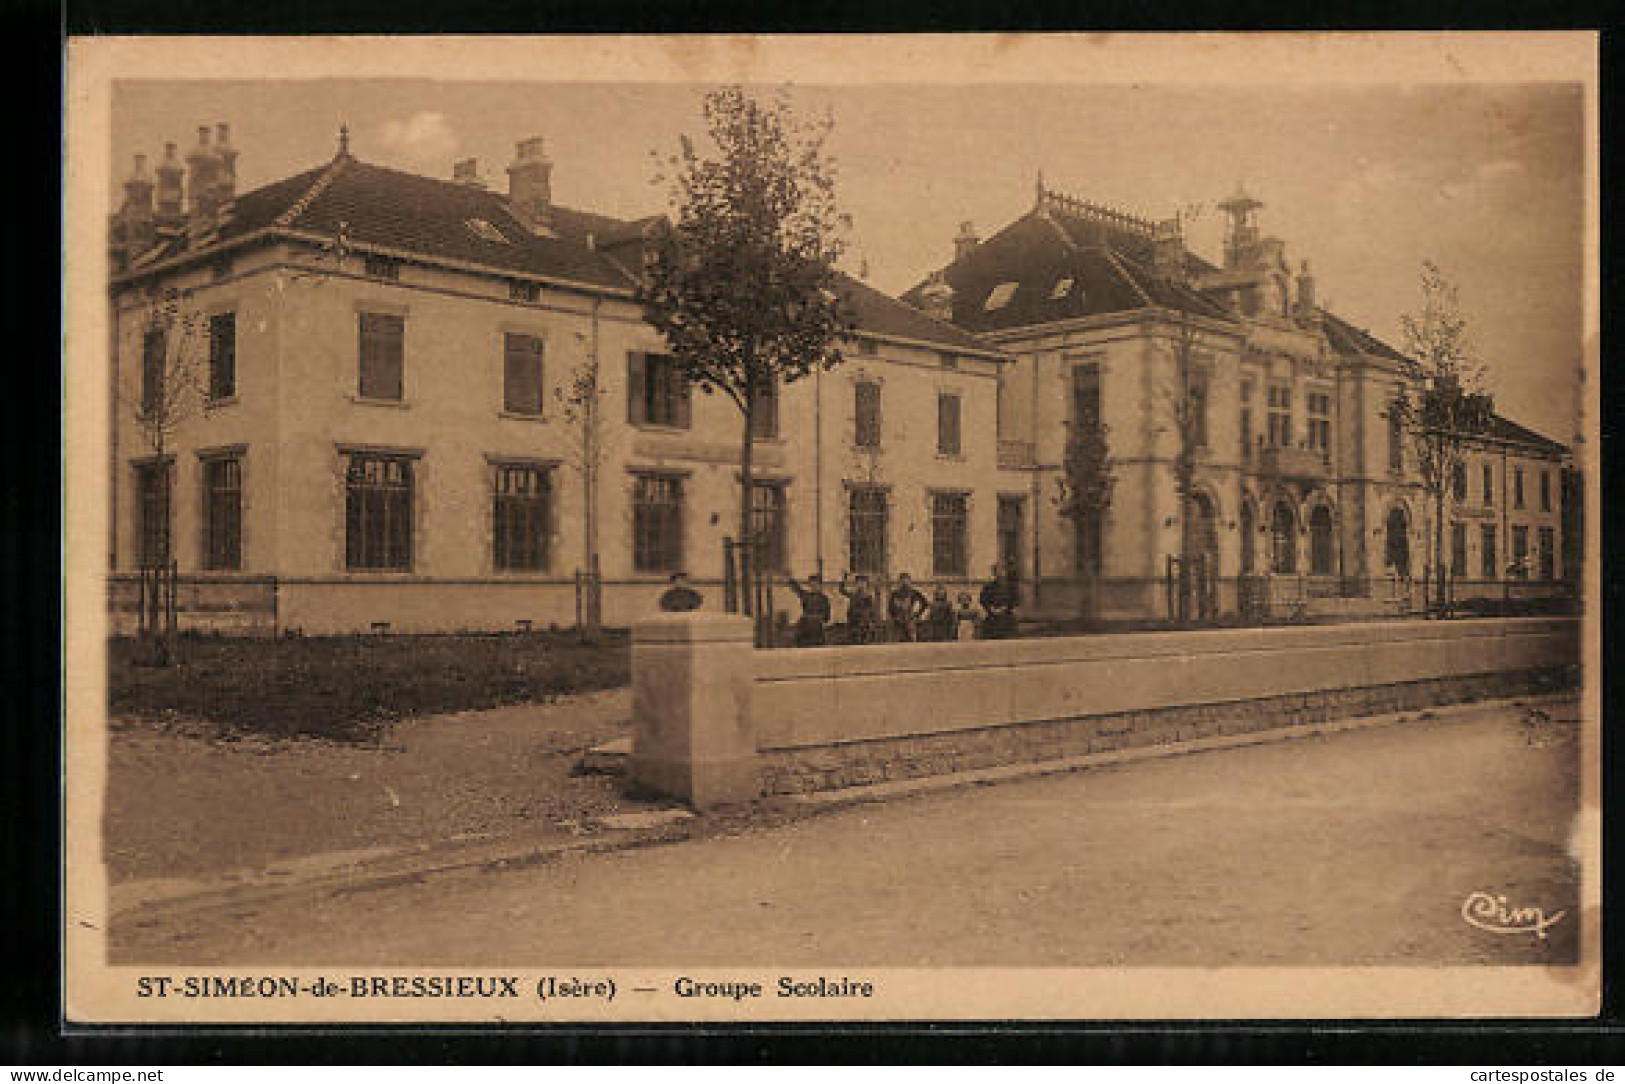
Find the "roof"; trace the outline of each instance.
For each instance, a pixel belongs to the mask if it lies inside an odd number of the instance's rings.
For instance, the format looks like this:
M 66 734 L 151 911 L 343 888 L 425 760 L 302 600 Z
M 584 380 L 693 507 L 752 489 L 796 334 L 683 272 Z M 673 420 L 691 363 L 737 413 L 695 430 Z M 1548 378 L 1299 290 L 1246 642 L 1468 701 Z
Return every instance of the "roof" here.
M 1155 249 L 1148 229 L 1091 219 L 1045 202 L 953 262 L 943 272 L 953 291 L 953 323 L 970 331 L 986 332 L 1101 314 L 1159 307 L 1222 319 L 1228 316 L 1224 309 L 1191 288 L 1156 274 L 1150 269 Z M 921 283 L 903 295 L 903 300 L 918 303 L 926 283 Z
M 267 229 L 334 237 L 342 230 L 350 245 L 374 248 L 621 291 L 631 290 L 637 283 L 622 246 L 641 241 L 646 229 L 663 220 L 659 215 L 627 220 L 554 204 L 549 210 L 547 235 L 534 232 L 515 213 L 505 194 L 461 183 L 423 176 L 363 162 L 344 152 L 326 164 L 242 194 L 229 203 L 199 253 Z M 965 331 L 934 319 L 858 281 L 842 276 L 858 330 L 988 356 L 1001 355 Z M 166 238 L 155 251 L 143 255 L 138 263 L 143 267 L 188 253 L 185 234 Z
M 1492 414 L 1489 425 L 1484 435 L 1491 439 L 1528 446 L 1553 454 L 1568 454 L 1569 448 L 1497 413 Z
M 1343 355 L 1366 354 L 1411 365 L 1412 360 L 1376 337 L 1324 309 L 1320 309 L 1327 338 L 1335 351 Z

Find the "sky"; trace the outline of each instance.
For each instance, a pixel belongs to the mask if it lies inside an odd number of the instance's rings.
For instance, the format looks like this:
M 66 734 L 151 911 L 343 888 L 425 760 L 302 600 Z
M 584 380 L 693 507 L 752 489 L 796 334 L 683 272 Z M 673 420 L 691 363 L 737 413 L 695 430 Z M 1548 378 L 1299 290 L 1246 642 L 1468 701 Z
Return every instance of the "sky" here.
M 1036 84 L 796 87 L 788 89 L 797 110 L 831 115 L 840 200 L 854 220 L 847 265 L 880 289 L 899 294 L 948 261 L 962 220 L 989 236 L 1030 209 L 1038 171 L 1052 189 L 1154 219 L 1183 214 L 1191 247 L 1216 262 L 1222 225 L 1213 205 L 1242 185 L 1264 204 L 1259 225 L 1284 240 L 1288 261 L 1309 260 L 1325 306 L 1401 348 L 1400 315 L 1420 308 L 1419 265 L 1431 258 L 1458 287 L 1470 335 L 1501 413 L 1560 441 L 1573 439 L 1583 338 L 1584 116 L 1581 88 L 1562 83 L 1338 87 Z M 680 133 L 701 136 L 702 85 L 263 79 L 118 82 L 112 99 L 114 181 L 123 180 L 135 152 L 157 161 L 167 140 L 186 154 L 200 125 L 228 122 L 237 148 L 240 192 L 320 164 L 333 156 L 340 124 L 349 125 L 351 151 L 362 160 L 447 178 L 456 159 L 476 157 L 488 184 L 503 189 L 516 140 L 540 134 L 554 163 L 553 198 L 563 205 L 632 218 L 666 209 L 654 155 L 674 151 Z

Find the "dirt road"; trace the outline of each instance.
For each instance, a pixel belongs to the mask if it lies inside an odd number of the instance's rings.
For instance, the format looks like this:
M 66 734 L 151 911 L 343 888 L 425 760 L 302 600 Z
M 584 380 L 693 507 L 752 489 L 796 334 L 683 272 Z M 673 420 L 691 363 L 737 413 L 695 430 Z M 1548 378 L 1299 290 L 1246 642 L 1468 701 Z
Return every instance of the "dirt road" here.
M 1567 850 L 1576 800 L 1575 705 L 1547 703 L 1551 721 L 1531 727 L 1518 709 L 1485 708 L 1405 725 L 1177 758 L 846 809 L 786 825 L 672 845 L 569 858 L 522 871 L 449 875 L 421 883 L 288 901 L 178 924 L 114 929 L 114 962 L 418 965 L 759 964 L 1086 966 L 1137 965 L 1313 965 L 1568 962 L 1576 952 L 1577 869 Z M 1569 912 L 1541 937 L 1487 933 L 1462 920 L 1463 903 L 1475 891 L 1506 897 L 1510 906 Z

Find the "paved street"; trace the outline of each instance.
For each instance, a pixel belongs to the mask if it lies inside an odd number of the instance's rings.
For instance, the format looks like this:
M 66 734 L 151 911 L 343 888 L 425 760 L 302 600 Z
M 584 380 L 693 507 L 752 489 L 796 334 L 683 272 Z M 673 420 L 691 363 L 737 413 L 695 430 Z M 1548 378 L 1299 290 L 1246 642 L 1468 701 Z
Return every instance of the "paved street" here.
M 1567 852 L 1576 792 L 1575 704 L 1546 702 L 1551 722 L 1532 727 L 1512 708 L 1443 712 L 1438 719 L 1271 745 L 1193 755 L 856 807 L 769 828 L 608 854 L 574 856 L 523 870 L 444 875 L 419 883 L 283 901 L 150 927 L 114 929 L 114 962 L 401 965 L 775 964 L 1076 966 L 1487 963 L 1566 962 L 1575 954 L 1577 871 Z M 1507 896 L 1507 905 L 1569 912 L 1542 938 L 1484 932 L 1462 920 L 1462 903 L 1475 891 Z

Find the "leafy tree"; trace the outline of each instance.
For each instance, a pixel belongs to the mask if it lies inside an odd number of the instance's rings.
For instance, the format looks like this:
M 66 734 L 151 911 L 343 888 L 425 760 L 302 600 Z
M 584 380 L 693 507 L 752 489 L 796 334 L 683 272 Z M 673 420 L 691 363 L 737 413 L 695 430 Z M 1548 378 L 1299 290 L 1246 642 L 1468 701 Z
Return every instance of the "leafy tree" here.
M 1056 503 L 1058 514 L 1072 522 L 1080 545 L 1090 526 L 1101 522 L 1112 501 L 1115 480 L 1108 439 L 1108 427 L 1098 419 L 1082 419 L 1067 423 L 1068 432 L 1058 484 Z M 1092 621 L 1098 612 L 1098 586 L 1095 565 L 1096 554 L 1090 554 L 1080 569 L 1084 591 L 1081 616 Z
M 1411 358 L 1409 387 L 1403 385 L 1389 409 L 1389 417 L 1402 427 L 1411 446 L 1422 487 L 1433 506 L 1431 561 L 1435 584 L 1432 595 L 1435 608 L 1446 608 L 1446 575 L 1443 557 L 1446 498 L 1455 472 L 1463 466 L 1465 447 L 1486 431 L 1494 414 L 1492 396 L 1480 390 L 1484 369 L 1471 352 L 1465 319 L 1460 313 L 1458 290 L 1432 261 L 1423 261 L 1420 277 L 1423 304 L 1419 312 L 1401 315 L 1406 350 Z
M 656 233 L 638 295 L 647 321 L 664 335 L 679 371 L 705 394 L 722 393 L 739 409 L 741 420 L 739 539 L 751 540 L 752 442 L 762 401 L 783 386 L 841 361 L 838 338 L 849 327 L 837 264 L 849 220 L 836 208 L 834 167 L 824 147 L 833 121 L 807 122 L 795 116 L 783 94 L 764 103 L 733 86 L 706 94 L 702 112 L 713 150 L 704 156 L 686 135 L 657 183 L 668 183 L 676 220 Z M 741 564 L 742 580 L 749 582 L 749 548 Z

